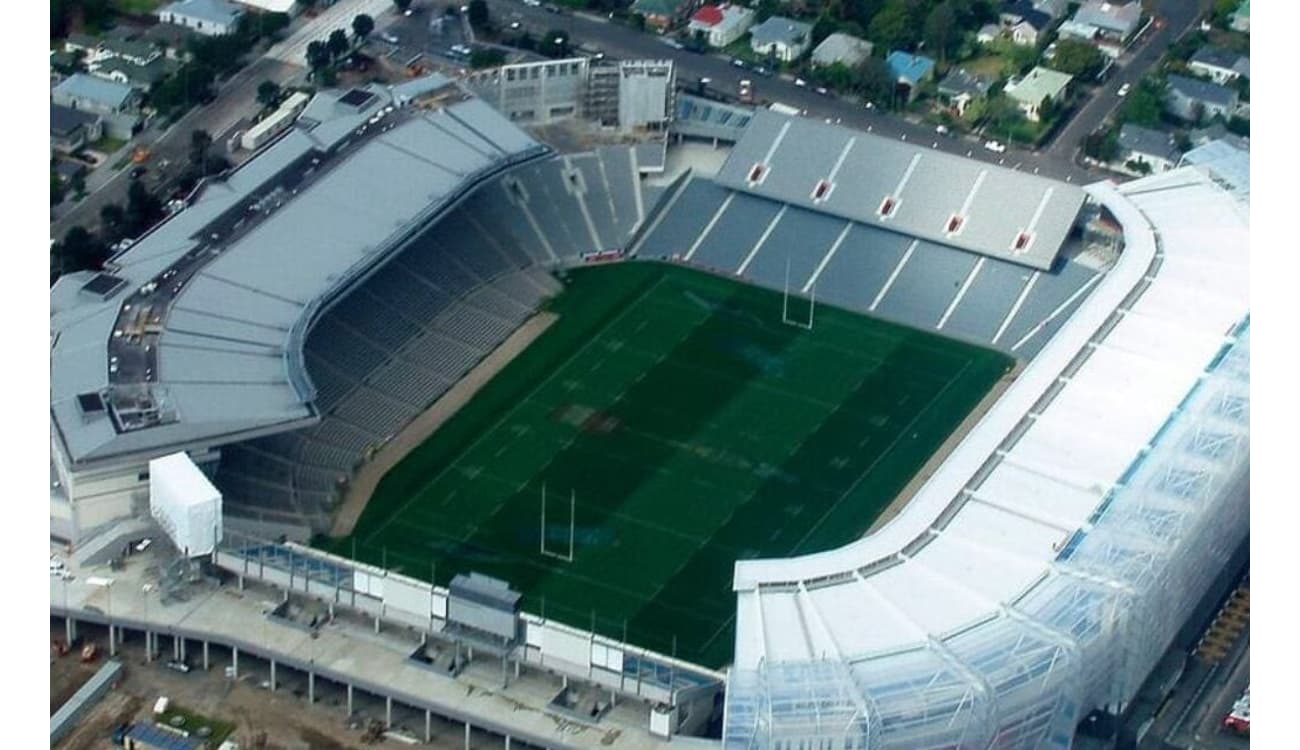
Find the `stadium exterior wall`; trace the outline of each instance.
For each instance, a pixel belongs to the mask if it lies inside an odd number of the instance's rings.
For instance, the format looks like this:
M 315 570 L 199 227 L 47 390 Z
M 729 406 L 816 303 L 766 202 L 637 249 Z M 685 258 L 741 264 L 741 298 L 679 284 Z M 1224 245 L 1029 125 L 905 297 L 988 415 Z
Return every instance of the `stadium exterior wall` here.
M 1121 712 L 1169 645 L 1200 596 L 1248 533 L 1249 405 L 1249 314 L 1229 332 L 1215 331 L 1225 342 L 1192 388 L 1084 524 L 1061 549 L 1042 576 L 978 621 L 906 646 L 847 659 L 834 657 L 741 665 L 729 673 L 723 740 L 725 750 L 820 748 L 899 748 L 908 750 L 974 748 L 1070 748 L 1077 723 L 1093 708 Z M 1070 323 L 1092 326 L 1089 335 L 1105 336 L 1118 312 L 1130 306 L 1158 277 L 1164 251 L 1142 212 L 1111 186 L 1098 186 L 1091 192 L 1111 208 L 1123 223 L 1129 250 L 1090 301 L 1107 307 L 1102 325 L 1084 309 Z M 1072 338 L 1064 329 L 1057 339 Z

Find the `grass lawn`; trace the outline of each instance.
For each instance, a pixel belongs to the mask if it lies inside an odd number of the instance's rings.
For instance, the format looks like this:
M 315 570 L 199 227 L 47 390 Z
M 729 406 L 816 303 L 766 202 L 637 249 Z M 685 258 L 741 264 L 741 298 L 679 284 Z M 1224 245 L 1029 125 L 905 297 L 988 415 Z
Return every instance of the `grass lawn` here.
M 857 539 L 1012 363 L 999 353 L 820 305 L 812 331 L 781 323 L 781 294 L 676 266 L 640 262 L 572 270 L 552 308 L 561 318 L 448 423 L 384 477 L 351 538 L 321 543 L 337 553 L 349 554 L 355 539 L 357 557 L 425 579 L 435 563 L 440 584 L 469 569 L 506 579 L 525 595 L 525 609 L 617 637 L 666 653 L 676 640 L 678 656 L 717 667 L 731 660 L 735 602 L 730 587 L 735 560 L 806 553 L 835 547 Z
M 1007 60 L 997 55 L 988 55 L 967 60 L 954 67 L 960 67 L 971 75 L 983 77 L 991 81 L 1001 78 L 1009 64 Z
M 126 145 L 127 141 L 123 139 L 108 136 L 104 136 L 88 146 L 92 150 L 97 151 L 107 156 L 113 154 Z
M 160 724 L 188 732 L 191 736 L 203 737 L 202 728 L 207 727 L 208 734 L 205 739 L 208 747 L 213 748 L 219 747 L 235 730 L 235 724 L 228 722 L 211 719 L 192 712 L 173 703 L 168 708 L 162 715 L 155 718 L 155 723 Z
M 150 14 L 163 4 L 163 0 L 112 0 L 112 6 L 122 13 L 130 15 L 146 15 Z

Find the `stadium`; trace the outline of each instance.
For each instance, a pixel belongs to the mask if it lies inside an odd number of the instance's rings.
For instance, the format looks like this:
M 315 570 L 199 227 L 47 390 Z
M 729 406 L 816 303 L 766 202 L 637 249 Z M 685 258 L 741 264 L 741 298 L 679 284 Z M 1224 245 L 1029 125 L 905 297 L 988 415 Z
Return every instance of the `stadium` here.
M 435 75 L 402 84 L 317 93 L 294 126 L 234 171 L 203 183 L 180 210 L 96 272 L 63 276 L 51 291 L 51 534 L 85 551 L 107 545 L 116 524 L 149 515 L 151 465 L 182 452 L 220 491 L 223 520 L 194 543 L 218 570 L 361 612 L 455 644 L 521 669 L 607 690 L 610 735 L 574 734 L 538 718 L 508 719 L 439 698 L 446 685 L 398 694 L 403 703 L 437 713 L 545 747 L 647 746 L 674 738 L 735 748 L 1068 748 L 1088 715 L 1122 715 L 1198 600 L 1246 536 L 1249 456 L 1248 155 L 1217 142 L 1191 152 L 1180 169 L 1130 182 L 1081 187 L 828 124 L 678 96 L 674 136 L 732 143 L 716 176 L 686 171 L 661 179 L 664 146 L 618 145 L 558 154 L 458 83 Z M 369 683 L 339 666 L 327 678 L 348 685 Z

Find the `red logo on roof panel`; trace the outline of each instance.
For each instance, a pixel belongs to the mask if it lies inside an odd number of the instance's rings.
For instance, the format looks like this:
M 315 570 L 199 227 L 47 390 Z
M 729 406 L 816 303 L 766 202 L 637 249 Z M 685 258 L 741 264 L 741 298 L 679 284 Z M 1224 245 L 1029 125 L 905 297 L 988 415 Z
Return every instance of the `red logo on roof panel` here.
M 711 5 L 707 5 L 702 7 L 692 16 L 692 20 L 704 24 L 711 26 L 719 24 L 723 21 L 724 15 L 720 7 Z

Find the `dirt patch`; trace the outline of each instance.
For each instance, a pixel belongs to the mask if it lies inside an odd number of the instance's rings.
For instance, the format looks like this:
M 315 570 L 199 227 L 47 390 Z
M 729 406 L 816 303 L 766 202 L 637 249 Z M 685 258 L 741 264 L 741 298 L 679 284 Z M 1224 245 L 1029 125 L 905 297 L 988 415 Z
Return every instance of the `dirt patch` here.
M 432 405 L 383 446 L 371 460 L 360 468 L 353 479 L 335 518 L 330 537 L 341 538 L 351 533 L 381 479 L 409 453 L 424 442 L 477 394 L 479 390 L 558 319 L 554 313 L 542 312 L 530 318 Z
M 119 725 L 131 722 L 145 707 L 144 700 L 138 696 L 123 692 L 114 691 L 106 695 L 99 704 L 95 706 L 59 744 L 60 750 L 97 750 L 104 747 L 111 747 L 110 736 Z
M 81 663 L 76 654 L 69 653 L 51 661 L 50 702 L 50 712 L 52 716 L 79 689 L 88 681 L 102 664 L 98 662 L 87 664 Z
M 866 535 L 873 533 L 897 516 L 910 502 L 916 493 L 948 457 L 965 436 L 969 433 L 1018 377 L 1024 366 L 1023 361 L 1017 360 L 1012 369 L 996 382 L 990 391 L 949 436 L 869 528 Z

